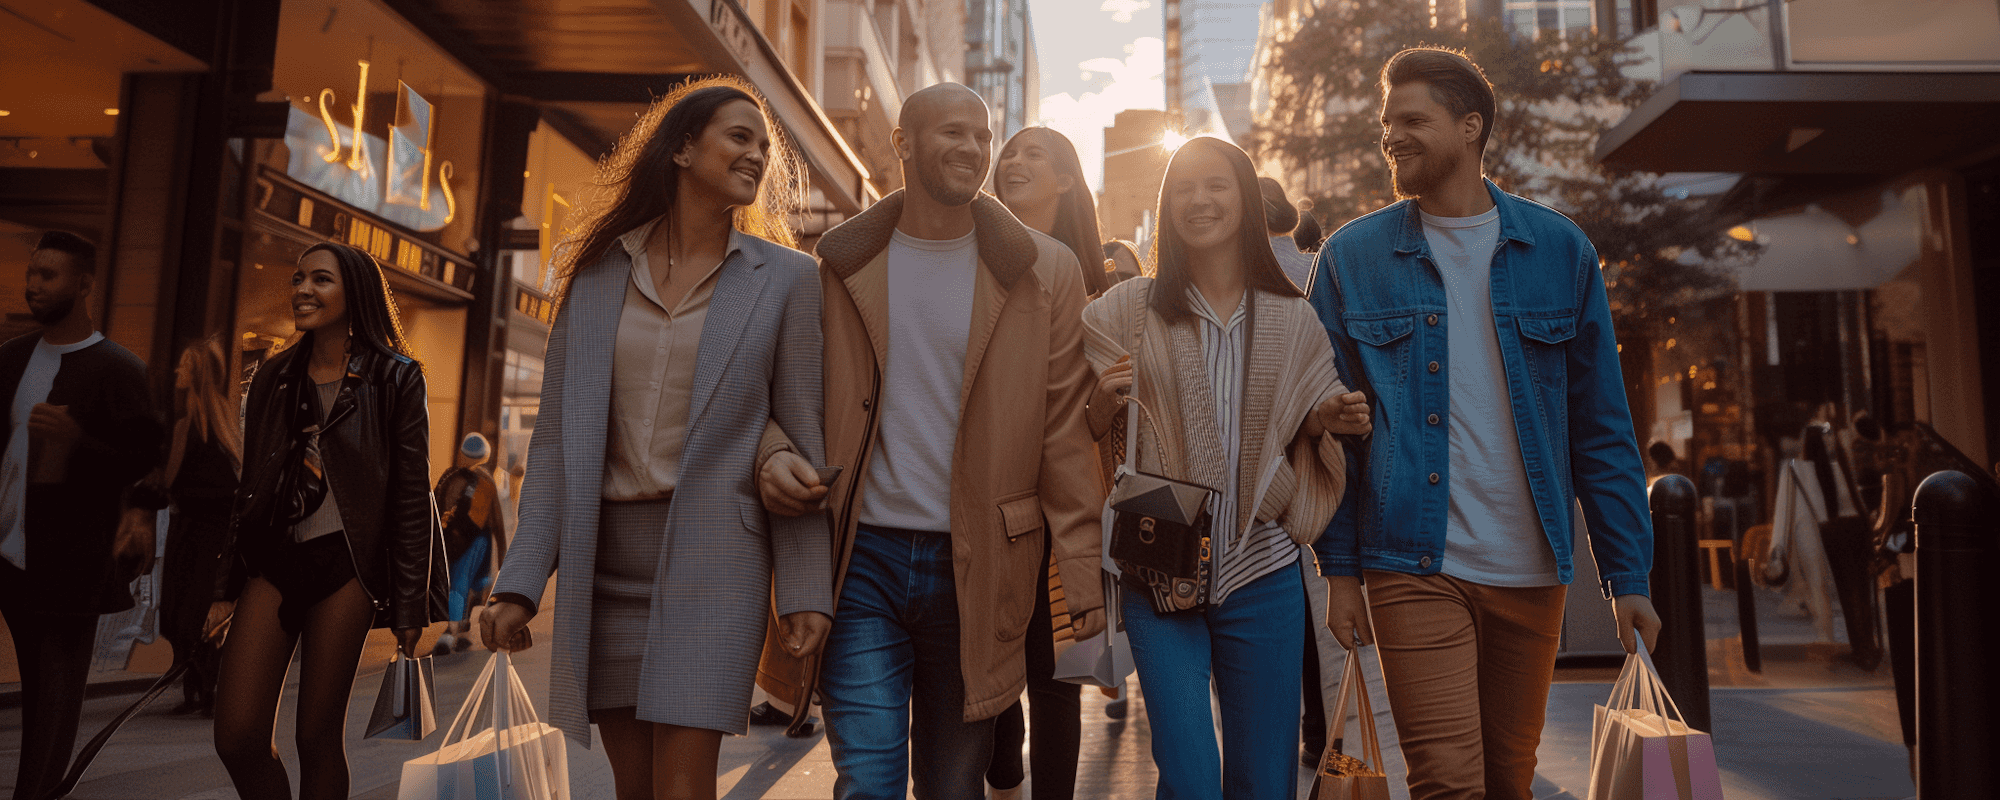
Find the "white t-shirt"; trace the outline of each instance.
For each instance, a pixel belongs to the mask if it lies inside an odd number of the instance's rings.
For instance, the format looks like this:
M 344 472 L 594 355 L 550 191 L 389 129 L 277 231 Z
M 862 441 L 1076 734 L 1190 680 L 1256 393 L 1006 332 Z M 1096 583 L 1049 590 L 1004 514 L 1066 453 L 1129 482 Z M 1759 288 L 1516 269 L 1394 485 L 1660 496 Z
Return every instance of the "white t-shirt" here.
M 975 234 L 949 240 L 920 240 L 897 230 L 888 247 L 888 343 L 880 413 L 880 443 L 870 463 L 858 521 L 869 525 L 940 532 L 951 530 L 950 511 L 952 460 L 958 426 L 977 260 Z
M 0 556 L 24 571 L 28 568 L 26 556 L 25 507 L 29 470 L 30 434 L 28 424 L 34 406 L 46 402 L 60 368 L 63 355 L 90 347 L 104 339 L 102 333 L 94 332 L 88 338 L 72 344 L 53 345 L 44 340 L 37 341 L 12 399 L 10 421 L 12 432 L 4 455 L 0 455 Z
M 1491 290 L 1492 259 L 1499 245 L 1500 228 L 1497 207 L 1474 217 L 1448 218 L 1422 213 L 1423 230 L 1446 290 L 1449 380 L 1449 500 L 1443 573 L 1481 585 L 1517 587 L 1559 585 L 1557 565 L 1534 504 L 1514 417 L 1492 309 Z

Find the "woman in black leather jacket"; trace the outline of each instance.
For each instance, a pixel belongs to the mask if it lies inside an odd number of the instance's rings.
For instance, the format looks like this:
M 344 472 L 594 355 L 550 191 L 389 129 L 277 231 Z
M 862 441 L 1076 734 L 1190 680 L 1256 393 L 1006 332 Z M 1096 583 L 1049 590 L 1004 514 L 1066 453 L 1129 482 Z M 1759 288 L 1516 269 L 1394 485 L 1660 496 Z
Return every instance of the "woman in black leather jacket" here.
M 294 650 L 303 646 L 296 728 L 303 798 L 345 798 L 350 782 L 343 740 L 348 701 L 362 645 L 370 628 L 392 627 L 404 655 L 412 657 L 422 628 L 444 616 L 445 561 L 429 490 L 428 419 L 422 367 L 408 355 L 394 303 L 379 267 L 369 255 L 346 245 L 322 242 L 304 252 L 292 277 L 291 307 L 300 340 L 261 367 L 250 387 L 246 407 L 243 475 L 232 513 L 232 533 L 217 599 L 236 603 L 232 629 L 222 652 L 215 713 L 217 750 L 243 798 L 291 798 L 289 778 L 273 747 L 276 707 Z

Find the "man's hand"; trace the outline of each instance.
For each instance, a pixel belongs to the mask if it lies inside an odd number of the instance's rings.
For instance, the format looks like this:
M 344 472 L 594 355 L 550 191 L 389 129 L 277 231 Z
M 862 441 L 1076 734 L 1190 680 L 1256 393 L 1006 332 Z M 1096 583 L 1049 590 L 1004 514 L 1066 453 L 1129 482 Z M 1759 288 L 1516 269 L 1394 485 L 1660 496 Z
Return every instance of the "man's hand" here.
M 765 461 L 759 475 L 759 491 L 768 512 L 785 516 L 798 516 L 816 507 L 829 491 L 828 487 L 820 485 L 816 471 L 805 459 L 796 453 L 788 450 L 775 453 Z
M 1339 435 L 1365 436 L 1372 431 L 1371 411 L 1365 395 L 1360 392 L 1349 392 L 1328 397 L 1319 404 L 1308 417 L 1305 432 L 1310 436 L 1317 436 L 1323 432 Z
M 817 652 L 822 646 L 830 630 L 832 620 L 823 613 L 815 611 L 802 611 L 785 615 L 779 619 L 780 634 L 786 651 L 796 658 L 806 658 Z
M 526 608 L 516 603 L 502 600 L 495 600 L 488 604 L 487 613 L 481 616 L 479 623 L 482 641 L 490 651 L 500 651 L 517 652 L 532 647 L 532 637 L 527 625 L 532 616 Z
M 1350 576 L 1326 576 L 1328 588 L 1328 607 L 1326 625 L 1341 645 L 1352 651 L 1356 646 L 1373 644 L 1373 636 L 1369 621 L 1368 611 L 1359 578 Z
M 1106 624 L 1105 612 L 1101 609 L 1093 609 L 1073 616 L 1072 621 L 1077 641 L 1085 640 L 1104 632 Z
M 69 414 L 66 406 L 53 405 L 46 403 L 38 403 L 33 406 L 28 424 L 30 431 L 45 443 L 57 445 L 66 449 L 82 437 L 82 431 L 80 427 Z
M 1086 420 L 1094 436 L 1108 432 L 1111 421 L 1122 404 L 1121 396 L 1129 392 L 1134 380 L 1133 365 L 1128 354 L 1098 375 L 1091 397 L 1087 402 L 1089 414 Z
M 218 641 L 225 633 L 227 625 L 232 618 L 235 604 L 231 601 L 213 601 L 210 606 L 202 628 L 204 641 Z
M 404 658 L 413 659 L 417 657 L 417 645 L 424 631 L 424 628 L 397 628 L 393 632 Z
M 1649 653 L 1656 649 L 1662 622 L 1647 596 L 1633 594 L 1616 596 L 1613 602 L 1618 637 L 1627 654 L 1637 653 L 1633 639 L 1635 631 L 1644 638 Z
M 126 582 L 151 571 L 155 553 L 157 512 L 147 509 L 131 508 L 122 513 L 113 546 L 112 557 L 119 576 Z

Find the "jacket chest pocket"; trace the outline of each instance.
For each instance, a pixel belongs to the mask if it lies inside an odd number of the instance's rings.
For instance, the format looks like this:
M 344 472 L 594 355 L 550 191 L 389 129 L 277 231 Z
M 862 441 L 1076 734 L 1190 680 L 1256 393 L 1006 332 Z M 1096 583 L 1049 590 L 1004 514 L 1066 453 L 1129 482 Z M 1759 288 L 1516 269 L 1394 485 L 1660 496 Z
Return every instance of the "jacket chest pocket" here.
M 1349 337 L 1357 343 L 1356 351 L 1369 382 L 1379 392 L 1395 392 L 1408 378 L 1416 320 L 1412 317 L 1393 317 L 1381 319 L 1349 319 L 1345 321 L 1345 328 Z M 1348 380 L 1352 386 L 1356 381 Z
M 1572 317 L 1554 318 L 1520 318 L 1516 320 L 1521 339 L 1523 354 L 1532 378 L 1537 385 L 1556 392 L 1567 392 L 1567 356 L 1568 344 L 1577 334 L 1577 321 Z M 1555 407 L 1563 407 L 1559 402 Z

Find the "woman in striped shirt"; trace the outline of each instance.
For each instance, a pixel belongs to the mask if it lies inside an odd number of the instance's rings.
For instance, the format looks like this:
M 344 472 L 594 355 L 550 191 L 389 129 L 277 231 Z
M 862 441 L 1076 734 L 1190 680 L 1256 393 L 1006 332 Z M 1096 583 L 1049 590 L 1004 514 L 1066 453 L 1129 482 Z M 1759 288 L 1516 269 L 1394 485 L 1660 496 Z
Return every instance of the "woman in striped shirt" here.
M 1190 611 L 1157 613 L 1133 576 L 1126 576 L 1123 611 L 1147 705 L 1161 798 L 1295 798 L 1297 731 L 1306 595 L 1296 566 L 1302 547 L 1319 537 L 1341 499 L 1346 459 L 1333 434 L 1366 431 L 1366 407 L 1340 383 L 1328 338 L 1300 291 L 1278 266 L 1265 234 L 1264 210 L 1255 172 L 1241 149 L 1205 136 L 1182 146 L 1169 165 L 1160 194 L 1154 277 L 1121 282 L 1085 309 L 1086 353 L 1100 379 L 1086 415 L 1100 439 L 1119 427 L 1120 393 L 1129 389 L 1143 406 L 1136 469 L 1213 488 L 1210 579 L 1206 603 Z M 1221 699 L 1223 743 L 1219 754 L 1209 699 L 1211 680 Z

